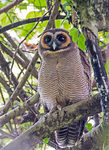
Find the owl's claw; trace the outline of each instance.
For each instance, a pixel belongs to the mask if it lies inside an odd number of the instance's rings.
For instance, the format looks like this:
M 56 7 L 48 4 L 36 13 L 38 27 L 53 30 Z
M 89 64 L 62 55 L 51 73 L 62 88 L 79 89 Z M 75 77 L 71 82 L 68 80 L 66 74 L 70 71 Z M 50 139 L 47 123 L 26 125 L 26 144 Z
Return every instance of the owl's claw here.
M 60 112 L 62 110 L 62 106 L 58 104 L 57 107 L 57 108 Z
M 49 114 L 53 113 L 56 109 L 57 107 L 58 106 L 54 106 L 49 112 Z
M 49 112 L 49 114 L 53 113 L 57 108 L 60 112 L 62 110 L 62 106 L 58 104 L 59 105 L 54 106 Z

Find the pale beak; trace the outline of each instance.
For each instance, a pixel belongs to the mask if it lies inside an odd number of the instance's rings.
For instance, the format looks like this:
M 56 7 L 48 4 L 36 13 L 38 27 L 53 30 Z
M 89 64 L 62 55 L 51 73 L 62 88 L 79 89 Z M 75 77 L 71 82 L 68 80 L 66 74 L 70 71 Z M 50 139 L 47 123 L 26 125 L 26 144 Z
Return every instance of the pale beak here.
M 56 44 L 54 41 L 52 45 L 53 49 L 54 50 L 55 50 L 57 45 Z

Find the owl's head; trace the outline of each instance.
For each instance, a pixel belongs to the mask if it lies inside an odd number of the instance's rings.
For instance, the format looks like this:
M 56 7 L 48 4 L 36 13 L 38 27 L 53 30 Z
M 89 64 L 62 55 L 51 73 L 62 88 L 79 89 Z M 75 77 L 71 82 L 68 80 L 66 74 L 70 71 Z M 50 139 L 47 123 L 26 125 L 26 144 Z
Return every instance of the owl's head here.
M 64 51 L 65 49 L 65 51 L 70 47 L 74 45 L 71 45 L 75 43 L 72 42 L 72 38 L 69 34 L 68 31 L 67 31 L 63 29 L 55 29 L 57 28 L 53 29 L 47 30 L 42 34 L 42 36 L 39 43 L 39 47 L 38 49 L 40 54 L 41 54 L 48 51 L 49 52 L 54 52 L 54 53 L 58 51 Z

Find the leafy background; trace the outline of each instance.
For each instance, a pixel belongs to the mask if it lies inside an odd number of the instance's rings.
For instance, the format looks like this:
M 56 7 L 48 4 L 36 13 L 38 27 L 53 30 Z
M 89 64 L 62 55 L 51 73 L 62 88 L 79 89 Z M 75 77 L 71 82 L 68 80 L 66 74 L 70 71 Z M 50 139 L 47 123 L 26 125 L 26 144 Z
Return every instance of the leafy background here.
M 47 7 L 46 0 L 24 0 L 24 1 L 12 8 L 7 12 L 4 12 L 0 14 L 0 23 L 1 27 L 3 27 L 15 22 L 22 21 L 20 20 L 38 17 L 40 17 L 47 11 Z M 27 110 L 22 116 L 20 116 L 13 120 L 13 119 L 8 123 L 3 126 L 0 130 L 0 147 L 4 146 L 7 144 L 20 134 L 29 128 L 33 123 L 30 121 L 20 124 L 21 120 L 23 119 L 23 115 L 24 115 L 29 114 Z M 67 19 L 71 14 L 70 1 L 68 0 L 62 0 L 61 4 L 62 2 L 63 7 L 67 13 L 67 17 L 64 20 L 60 19 L 61 20 L 56 20 L 55 23 L 56 28 L 62 28 L 67 30 L 72 37 L 73 41 L 78 43 L 79 48 L 81 48 L 84 52 L 86 48 L 85 43 L 85 38 L 81 30 L 81 26 L 80 25 L 78 29 L 74 27 L 73 26 Z M 22 51 L 30 60 L 37 49 L 37 45 L 39 41 L 40 37 L 46 26 L 48 22 L 49 21 L 41 21 L 33 31 L 26 39 L 21 46 Z M 26 70 L 9 55 L 1 49 L 2 55 L 3 55 L 5 60 L 9 63 L 9 67 L 11 68 L 9 76 L 9 79 L 6 75 L 1 69 L 0 71 L 0 75 L 6 82 L 12 90 L 13 92 L 15 88 L 16 87 L 14 83 L 11 83 L 11 76 L 13 72 L 16 78 L 20 83 L 20 81 L 24 74 Z M 33 28 L 36 23 L 29 23 L 12 29 L 6 32 L 11 36 L 11 37 L 14 42 L 18 45 L 26 36 Z M 26 92 L 27 96 L 30 97 L 36 93 L 37 89 L 37 78 L 31 75 L 30 75 L 24 87 L 23 88 Z M 4 85 L 0 81 L 0 108 L 2 108 L 3 107 L 10 96 L 6 89 Z M 106 46 L 102 46 L 108 43 L 108 39 L 109 35 L 108 32 L 101 31 L 98 36 L 100 41 L 100 46 L 102 47 L 104 56 L 108 56 L 109 52 L 105 53 Z M 12 46 L 4 34 L 0 34 L 0 40 L 8 49 L 14 53 L 15 53 L 16 49 Z M 49 138 L 45 138 L 43 141 L 43 146 L 38 145 L 35 149 L 52 149 L 51 147 L 47 146 L 47 144 L 49 140 Z M 93 116 L 89 118 L 86 126 L 89 131 L 93 128 L 95 124 Z M 0 9 L 13 2 L 10 0 L 1 0 L 0 3 Z M 108 57 L 104 57 L 105 61 L 105 67 L 108 74 L 109 76 L 109 59 Z M 10 110 L 14 108 L 18 105 L 22 104 L 22 100 L 19 98 L 13 103 L 13 107 Z M 98 92 L 92 76 L 93 88 L 92 95 L 93 95 Z M 37 70 L 38 70 L 40 63 L 40 58 L 39 58 L 36 64 L 36 66 Z M 102 113 L 98 115 L 101 123 L 102 120 Z M 39 109 L 39 113 L 43 113 L 43 109 L 41 106 Z M 63 14 L 62 10 L 60 8 L 60 13 Z M 93 71 L 92 70 L 92 75 L 93 75 Z

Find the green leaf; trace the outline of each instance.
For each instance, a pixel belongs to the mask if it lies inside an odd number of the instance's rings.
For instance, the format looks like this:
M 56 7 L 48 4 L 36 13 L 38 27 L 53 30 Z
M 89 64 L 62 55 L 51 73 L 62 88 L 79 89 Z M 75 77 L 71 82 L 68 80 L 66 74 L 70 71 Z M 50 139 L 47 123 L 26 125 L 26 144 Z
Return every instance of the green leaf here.
M 86 126 L 90 132 L 92 129 L 92 124 L 91 123 L 87 123 Z
M 55 20 L 55 22 L 56 28 L 60 28 L 61 24 L 61 20 Z
M 25 9 L 27 9 L 28 3 L 21 3 L 18 7 L 20 10 Z
M 74 43 L 76 43 L 78 39 L 78 29 L 73 27 L 71 30 L 70 28 L 69 35 L 73 36 L 72 37 L 72 39 Z
M 31 18 L 33 18 L 42 16 L 45 12 L 44 10 L 40 11 L 36 12 L 38 11 L 32 11 L 27 14 L 26 19 Z
M 64 29 L 69 30 L 72 26 L 71 22 L 69 25 L 68 20 L 67 20 L 63 23 Z
M 1 26 L 5 26 L 12 23 L 13 22 L 19 21 L 18 20 L 18 19 L 15 13 L 10 13 L 12 12 L 8 13 L 4 13 L 0 14 L 0 22 Z
M 109 58 L 108 58 L 105 64 L 105 68 L 108 75 L 109 77 Z
M 45 138 L 44 140 L 43 138 L 43 143 L 46 144 L 49 142 L 50 138 Z
M 44 113 L 44 110 L 42 105 L 39 110 L 40 113 Z
M 85 45 L 85 38 L 83 34 L 79 34 L 78 43 L 79 48 L 84 51 L 85 51 L 86 46 Z
M 36 8 L 39 8 L 46 7 L 46 1 L 44 0 L 38 0 L 34 1 L 34 4 Z
M 32 5 L 39 9 L 40 7 L 40 9 L 44 7 L 47 7 L 46 2 L 46 0 L 28 0 L 29 5 L 30 4 L 34 4 Z
M 67 0 L 67 4 L 70 5 L 72 5 L 72 2 L 69 0 Z
M 63 5 L 64 10 L 65 9 L 67 5 L 67 3 L 66 1 Z
M 1 26 L 5 26 L 11 23 L 11 22 L 9 18 L 6 14 L 7 13 L 2 13 L 0 16 L 1 20 L 0 18 L 0 22 Z
M 3 4 L 0 0 L 0 8 L 2 8 L 7 5 L 5 4 Z
M 67 18 L 71 15 L 71 10 L 68 9 L 67 11 L 67 15 L 63 20 L 61 24 L 62 25 Z
M 107 147 L 103 149 L 105 150 L 109 150 L 109 145 L 107 146 L 105 146 Z

